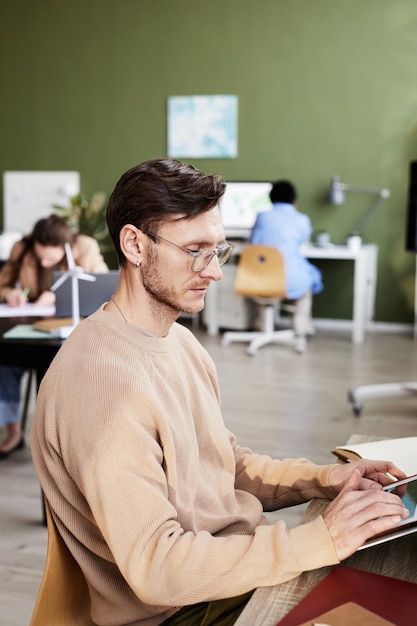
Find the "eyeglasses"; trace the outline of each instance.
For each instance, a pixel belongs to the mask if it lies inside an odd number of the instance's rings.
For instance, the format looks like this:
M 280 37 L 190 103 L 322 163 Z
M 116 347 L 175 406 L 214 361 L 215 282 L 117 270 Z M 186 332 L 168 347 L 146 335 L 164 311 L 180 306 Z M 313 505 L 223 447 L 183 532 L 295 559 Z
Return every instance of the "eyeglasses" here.
M 171 245 L 193 257 L 193 260 L 191 268 L 193 272 L 199 272 L 205 269 L 210 263 L 214 256 L 217 256 L 218 262 L 221 267 L 230 257 L 234 249 L 233 244 L 226 242 L 218 246 L 213 250 L 207 250 L 193 251 L 182 247 L 177 244 L 149 231 L 144 231 L 146 235 L 152 239 L 160 240 Z

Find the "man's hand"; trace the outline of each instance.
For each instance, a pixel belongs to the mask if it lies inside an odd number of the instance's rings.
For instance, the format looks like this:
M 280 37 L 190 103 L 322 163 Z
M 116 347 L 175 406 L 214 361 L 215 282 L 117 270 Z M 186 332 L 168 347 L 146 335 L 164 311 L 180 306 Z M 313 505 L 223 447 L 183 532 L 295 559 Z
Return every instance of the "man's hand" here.
M 360 470 L 361 478 L 359 489 L 376 489 L 394 482 L 394 478 L 400 480 L 406 478 L 406 474 L 390 462 L 361 459 L 361 460 L 349 463 L 338 464 L 333 467 L 329 475 L 329 486 L 337 492 L 340 492 L 355 470 Z
M 393 528 L 409 515 L 408 511 L 403 505 L 400 498 L 396 495 L 382 490 L 381 484 L 385 484 L 385 478 L 375 483 L 377 474 L 371 473 L 371 477 L 365 477 L 361 472 L 364 466 L 358 467 L 357 463 L 347 465 L 355 465 L 348 480 L 341 491 L 323 513 L 323 518 L 333 542 L 335 550 L 339 560 L 343 560 L 352 554 L 372 536 L 389 530 Z

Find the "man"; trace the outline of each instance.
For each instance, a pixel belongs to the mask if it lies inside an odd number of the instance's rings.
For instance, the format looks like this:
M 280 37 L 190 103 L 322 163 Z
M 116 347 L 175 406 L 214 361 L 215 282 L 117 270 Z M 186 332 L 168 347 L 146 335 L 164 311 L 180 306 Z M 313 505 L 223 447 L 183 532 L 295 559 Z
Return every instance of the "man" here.
M 311 221 L 309 216 L 297 210 L 295 204 L 297 197 L 296 189 L 290 181 L 280 180 L 273 183 L 270 193 L 270 198 L 272 205 L 271 210 L 259 213 L 252 230 L 250 240 L 252 244 L 273 246 L 280 251 L 284 258 L 287 298 L 294 301 L 295 309 L 292 319 L 293 328 L 296 337 L 295 350 L 300 354 L 305 352 L 307 345 L 307 337 L 315 332 L 311 322 L 312 295 L 321 292 L 323 288 L 321 272 L 302 255 L 300 251 L 301 245 L 309 241 L 312 231 Z
M 339 562 L 356 550 L 369 536 L 394 526 L 406 515 L 399 498 L 380 489 L 388 481 L 385 471 L 401 479 L 405 475 L 390 463 L 362 461 L 346 465 L 317 466 L 304 459 L 275 461 L 239 446 L 222 421 L 215 368 L 211 358 L 188 329 L 175 323 L 181 311 L 195 313 L 203 309 L 206 292 L 212 280 L 219 280 L 232 248 L 225 240 L 217 204 L 226 187 L 221 176 L 209 176 L 176 160 L 149 160 L 126 172 L 118 182 L 108 203 L 107 222 L 120 262 L 120 282 L 113 298 L 74 330 L 59 352 L 41 384 L 33 429 L 32 452 L 37 471 L 59 531 L 83 571 L 89 585 L 92 618 L 97 625 L 150 626 L 162 624 L 233 624 L 256 587 L 275 585 L 307 570 Z M 269 526 L 262 513 L 322 496 L 335 497 L 324 514 L 311 523 L 287 531 L 283 522 Z

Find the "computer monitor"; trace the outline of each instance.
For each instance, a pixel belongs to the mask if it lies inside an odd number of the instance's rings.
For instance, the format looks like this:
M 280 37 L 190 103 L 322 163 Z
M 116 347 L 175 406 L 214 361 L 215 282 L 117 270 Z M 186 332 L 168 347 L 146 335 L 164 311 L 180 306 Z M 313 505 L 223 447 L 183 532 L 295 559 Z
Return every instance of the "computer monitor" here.
M 105 302 L 109 301 L 112 294 L 116 291 L 119 280 L 119 270 L 109 270 L 108 272 L 100 273 L 89 273 L 96 278 L 94 282 L 79 280 L 78 285 L 80 316 L 85 317 L 89 316 Z M 63 318 L 72 316 L 72 290 L 71 279 L 68 279 L 56 289 L 56 317 Z M 60 278 L 64 272 L 56 271 L 52 274 L 54 282 Z
M 226 237 L 230 239 L 236 238 L 241 239 L 248 239 L 252 228 L 255 222 L 257 214 L 262 211 L 271 210 L 271 204 L 269 195 L 272 185 L 270 182 L 233 182 L 227 182 L 226 190 L 219 203 L 222 222 L 226 233 Z
M 408 183 L 408 188 L 406 230 L 406 250 L 415 253 L 417 252 L 417 161 L 411 161 L 409 166 Z

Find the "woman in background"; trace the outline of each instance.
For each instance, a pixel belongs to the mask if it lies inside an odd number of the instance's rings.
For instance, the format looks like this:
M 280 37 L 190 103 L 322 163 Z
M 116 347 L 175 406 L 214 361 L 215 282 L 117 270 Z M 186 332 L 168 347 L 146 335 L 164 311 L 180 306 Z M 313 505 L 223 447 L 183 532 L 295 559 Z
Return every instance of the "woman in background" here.
M 76 266 L 82 267 L 85 272 L 96 273 L 107 272 L 108 268 L 101 254 L 97 241 L 91 237 L 81 234 L 74 234 L 65 220 L 55 213 L 36 222 L 32 232 L 14 244 L 9 258 L 0 272 L 0 301 L 6 303 L 11 307 L 17 307 L 29 302 L 41 307 L 55 305 L 55 293 L 50 290 L 53 280 L 53 272 L 57 270 L 64 271 L 68 269 L 65 251 L 65 243 L 70 244 Z M 22 377 L 26 370 L 22 368 L 0 366 L 0 427 L 6 428 L 6 438 L 0 447 L 0 460 L 4 459 L 14 452 L 24 447 L 24 439 L 21 428 L 20 417 L 20 390 Z

